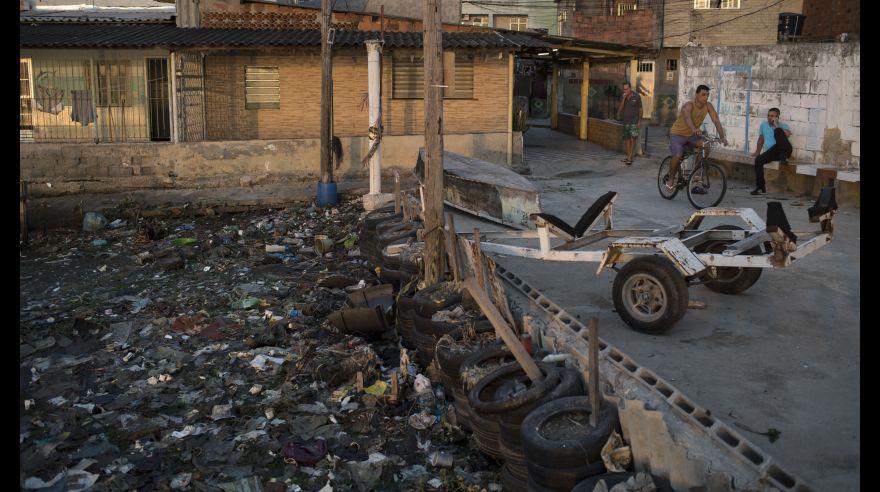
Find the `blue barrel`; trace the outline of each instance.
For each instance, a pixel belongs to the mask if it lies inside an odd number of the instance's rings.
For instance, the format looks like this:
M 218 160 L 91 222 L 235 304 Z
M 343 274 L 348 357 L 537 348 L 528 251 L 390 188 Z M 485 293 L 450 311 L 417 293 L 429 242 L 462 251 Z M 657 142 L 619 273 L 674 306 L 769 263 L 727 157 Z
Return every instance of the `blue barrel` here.
M 319 182 L 317 186 L 317 205 L 320 207 L 337 204 L 337 186 L 335 182 L 325 183 Z

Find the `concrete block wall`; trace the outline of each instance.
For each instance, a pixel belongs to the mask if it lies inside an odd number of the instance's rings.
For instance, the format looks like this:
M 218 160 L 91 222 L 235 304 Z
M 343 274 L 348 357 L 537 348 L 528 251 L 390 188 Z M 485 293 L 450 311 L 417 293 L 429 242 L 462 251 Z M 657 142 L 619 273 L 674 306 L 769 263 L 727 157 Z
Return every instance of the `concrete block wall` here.
M 20 164 L 21 178 L 35 184 L 31 189 L 32 196 L 52 196 L 75 193 L 106 193 L 148 188 L 180 188 L 233 187 L 317 179 L 319 175 L 320 142 L 318 138 L 300 139 L 173 143 L 88 144 L 20 143 Z M 506 166 L 508 151 L 508 132 L 444 134 L 444 149 Z M 395 169 L 405 172 L 415 167 L 419 148 L 425 145 L 423 135 L 385 135 L 381 149 L 383 173 L 390 173 Z M 370 141 L 366 136 L 341 137 L 344 156 L 333 177 L 337 182 L 368 177 L 368 170 L 361 165 L 361 159 L 368 152 Z M 513 163 L 522 162 L 522 134 L 514 133 Z
M 609 149 L 621 151 L 624 149 L 622 140 L 623 132 L 623 128 L 622 124 L 612 121 L 593 118 L 588 118 L 587 140 Z
M 688 47 L 682 49 L 678 95 L 679 107 L 686 101 L 692 100 L 695 87 L 702 83 L 714 88 L 709 100 L 715 106 L 731 144 L 727 149 L 743 153 L 747 142 L 749 152 L 755 152 L 760 124 L 766 120 L 766 113 L 772 107 L 781 108 L 781 120 L 792 128 L 793 159 L 799 162 L 821 164 L 844 169 L 860 167 L 860 43 L 804 43 L 775 45 L 711 47 Z M 726 71 L 723 66 L 744 65 L 752 68 L 751 85 L 746 73 Z M 714 135 L 715 131 L 708 118 L 704 124 Z

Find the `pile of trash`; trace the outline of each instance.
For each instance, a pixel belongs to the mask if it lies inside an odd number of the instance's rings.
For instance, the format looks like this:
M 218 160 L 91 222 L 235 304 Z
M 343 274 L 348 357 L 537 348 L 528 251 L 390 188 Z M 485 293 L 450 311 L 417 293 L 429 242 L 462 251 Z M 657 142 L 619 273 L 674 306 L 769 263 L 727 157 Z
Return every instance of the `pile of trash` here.
M 166 219 L 87 213 L 81 229 L 34 233 L 20 257 L 20 487 L 29 490 L 132 490 L 137 489 L 234 491 L 431 490 L 500 490 L 500 467 L 476 448 L 471 437 L 457 425 L 455 407 L 397 339 L 391 308 L 373 265 L 361 255 L 357 225 L 364 212 L 353 200 L 325 210 L 305 205 L 275 211 L 196 216 L 185 211 Z M 355 308 L 384 326 L 351 330 L 338 314 Z

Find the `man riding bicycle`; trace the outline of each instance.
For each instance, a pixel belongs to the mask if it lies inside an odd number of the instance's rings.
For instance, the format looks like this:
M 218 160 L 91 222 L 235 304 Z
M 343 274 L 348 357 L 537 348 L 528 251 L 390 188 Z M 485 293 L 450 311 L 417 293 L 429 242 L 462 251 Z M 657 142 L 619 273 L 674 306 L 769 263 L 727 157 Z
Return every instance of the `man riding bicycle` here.
M 675 189 L 675 178 L 684 153 L 684 146 L 703 148 L 702 131 L 699 129 L 708 113 L 718 132 L 722 144 L 727 145 L 725 134 L 714 107 L 708 101 L 710 87 L 703 85 L 699 85 L 696 90 L 696 94 L 693 101 L 688 101 L 682 108 L 675 122 L 669 131 L 671 160 L 669 173 L 666 179 L 666 188 L 670 192 Z M 707 193 L 700 186 L 696 186 L 690 191 L 695 194 L 703 194 Z

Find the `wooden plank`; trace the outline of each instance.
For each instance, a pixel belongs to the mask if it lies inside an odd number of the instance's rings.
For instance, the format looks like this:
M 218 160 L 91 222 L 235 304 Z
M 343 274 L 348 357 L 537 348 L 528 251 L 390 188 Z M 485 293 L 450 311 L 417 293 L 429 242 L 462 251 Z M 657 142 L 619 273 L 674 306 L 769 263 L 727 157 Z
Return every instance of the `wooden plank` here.
M 480 232 L 478 228 L 474 228 L 474 238 L 471 245 L 473 252 L 473 257 L 472 259 L 474 267 L 475 276 L 481 288 L 485 287 L 485 280 L 482 265 L 482 256 L 480 240 Z
M 588 334 L 589 340 L 589 363 L 590 367 L 589 374 L 589 392 L 591 405 L 590 422 L 593 427 L 596 427 L 601 409 L 601 400 L 600 395 L 601 391 L 599 377 L 598 348 L 598 319 L 594 317 L 589 320 Z
M 494 327 L 499 338 L 503 340 L 517 361 L 524 370 L 532 382 L 536 384 L 543 380 L 544 376 L 533 359 L 529 355 L 516 336 L 505 322 L 502 316 L 490 300 L 483 289 L 481 289 L 476 278 L 471 277 L 464 280 L 464 286 L 470 293 L 479 306 L 481 310 L 487 317 Z
M 582 140 L 587 140 L 588 124 L 588 104 L 590 63 L 586 60 L 583 64 L 582 73 L 581 102 L 581 107 L 579 134 L 579 138 Z
M 457 283 L 461 280 L 459 251 L 458 243 L 454 220 L 454 214 L 450 213 L 447 216 L 447 236 L 448 240 L 447 253 L 450 259 L 450 267 L 452 271 L 454 281 Z
M 492 292 L 492 296 L 495 303 L 512 328 L 516 326 L 515 320 L 509 306 L 504 288 L 496 272 L 496 264 L 494 260 L 487 256 L 486 259 L 488 274 L 489 285 Z

